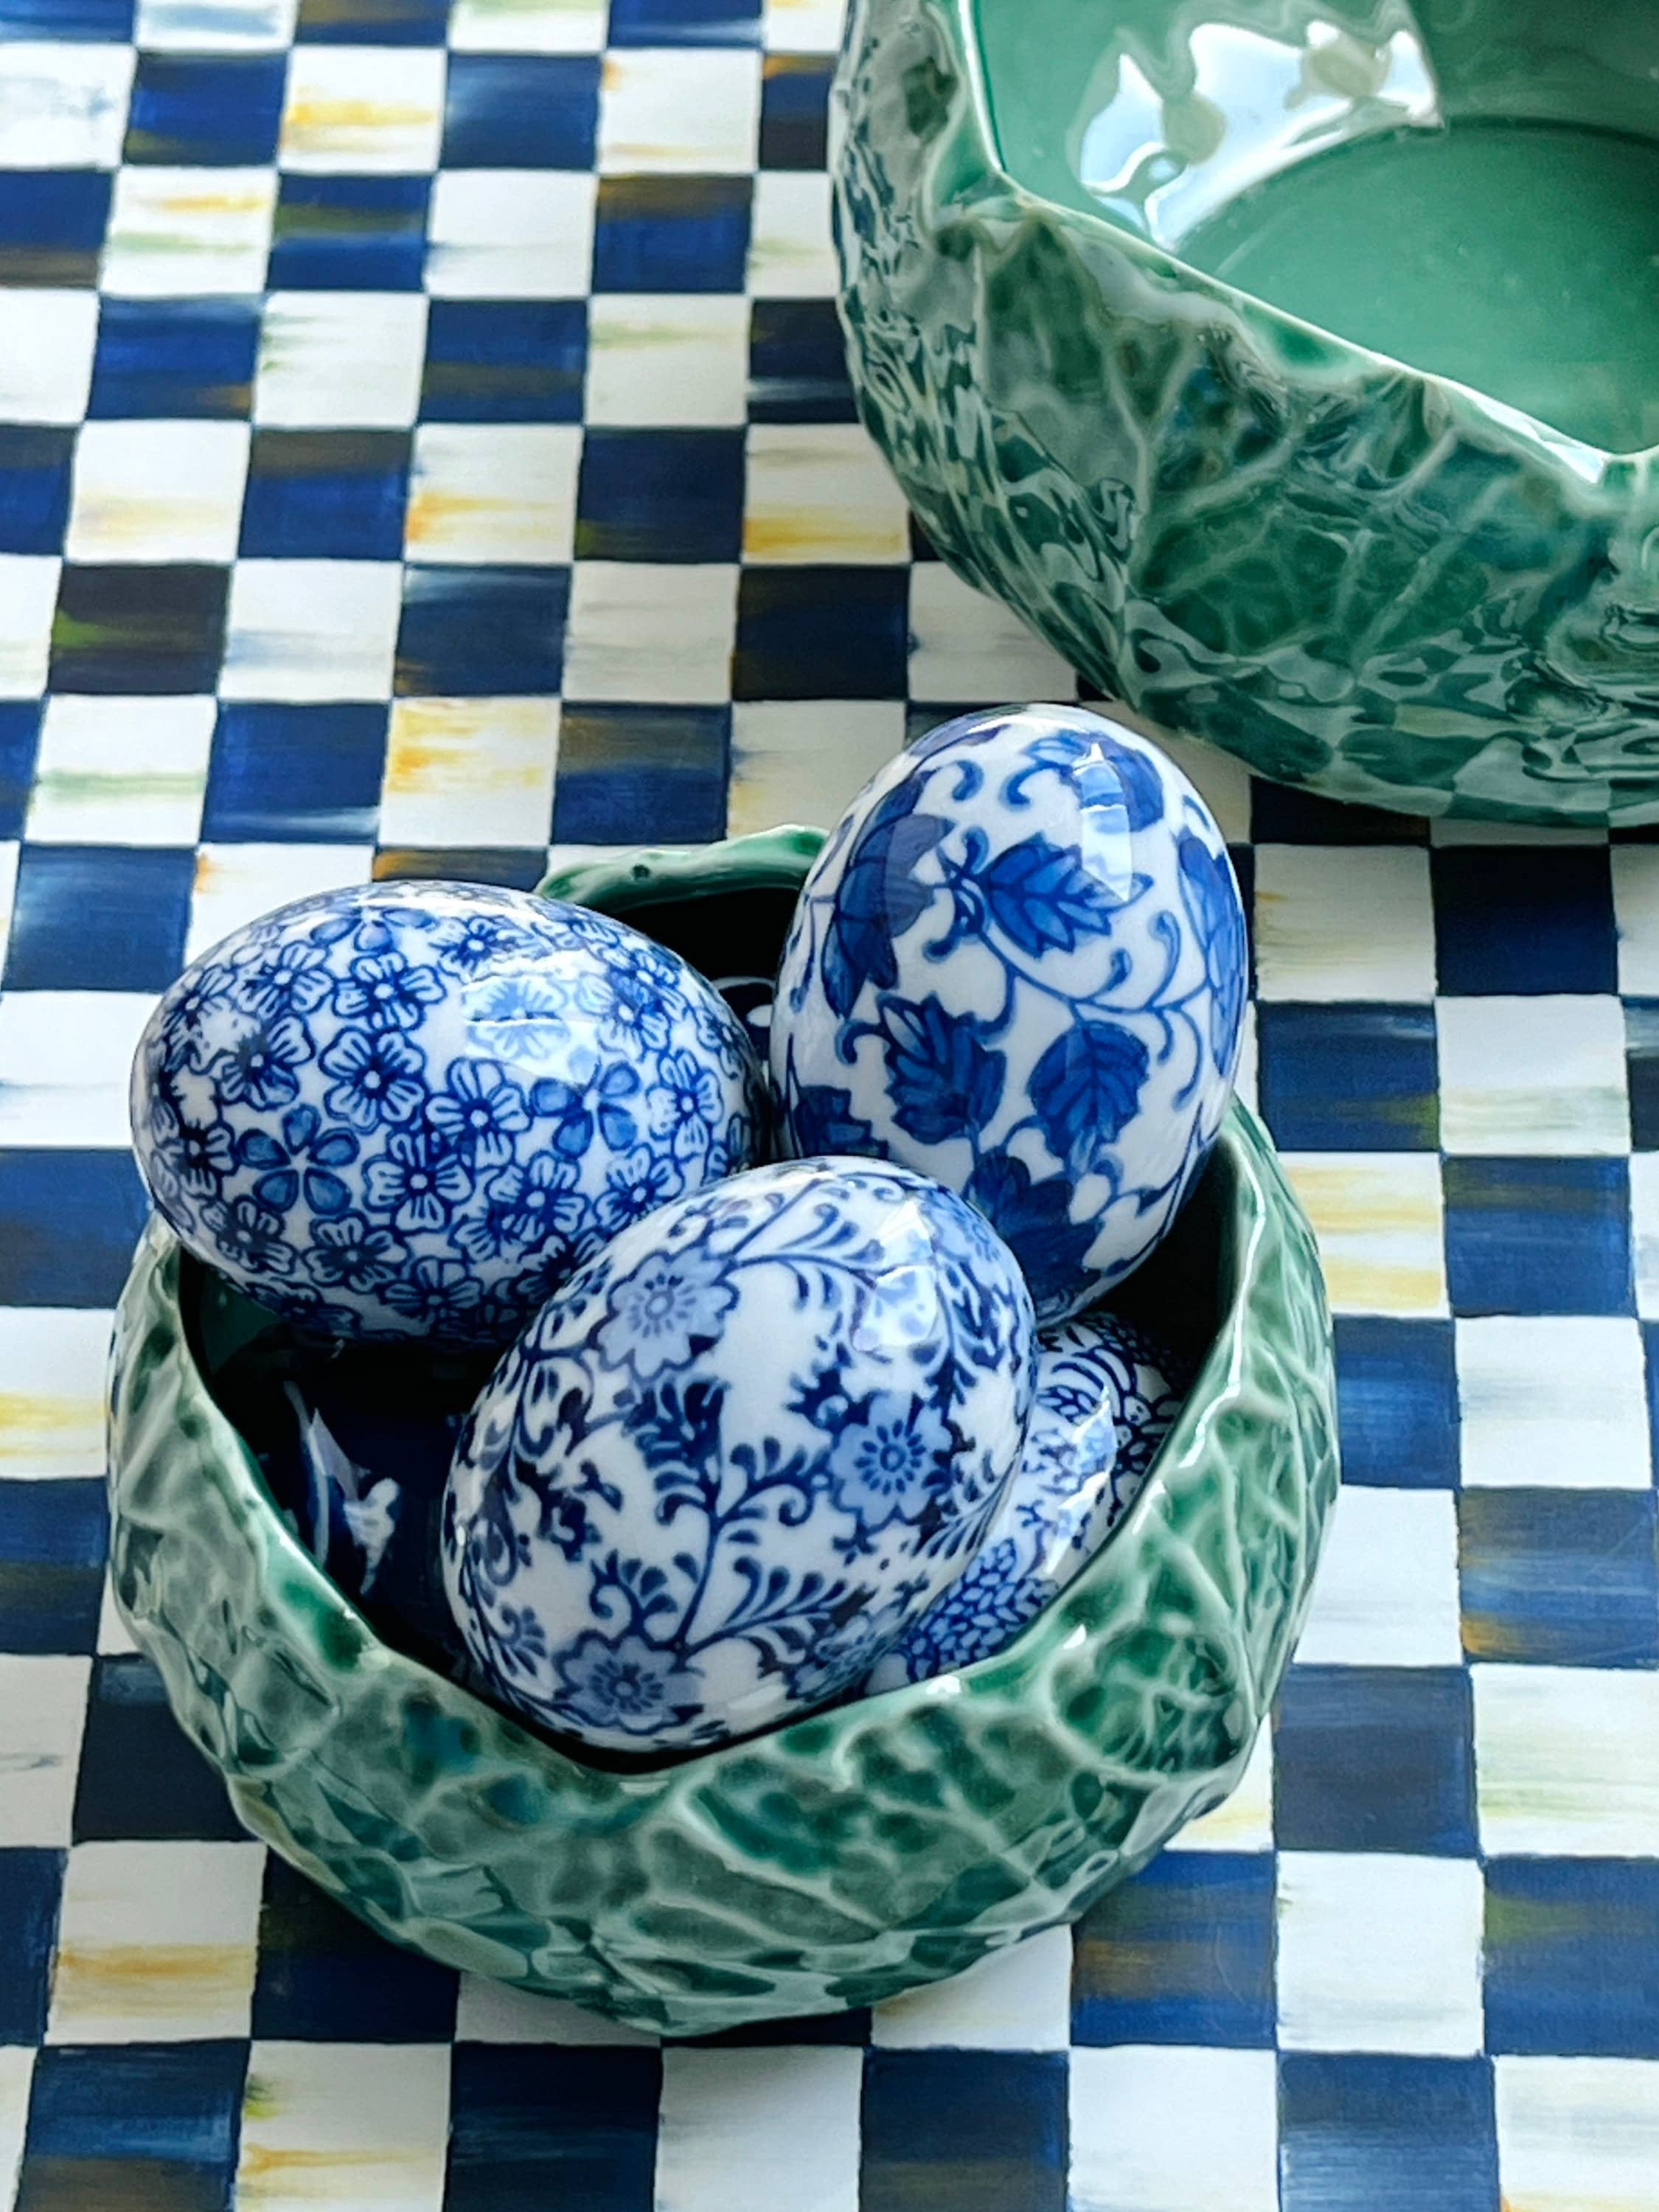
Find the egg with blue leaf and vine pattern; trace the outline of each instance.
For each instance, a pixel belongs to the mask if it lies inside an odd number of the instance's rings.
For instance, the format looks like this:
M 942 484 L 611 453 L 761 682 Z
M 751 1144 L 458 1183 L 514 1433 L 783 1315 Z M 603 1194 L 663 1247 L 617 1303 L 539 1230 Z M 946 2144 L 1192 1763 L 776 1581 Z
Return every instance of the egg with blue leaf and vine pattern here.
M 937 728 L 881 769 L 855 800 L 808 873 L 780 968 L 769 1058 L 791 1151 L 880 1155 L 915 1167 L 969 1196 L 1016 1252 L 1043 1322 L 1082 1310 L 1139 1264 L 1174 1218 L 1220 1128 L 1232 1087 L 1246 992 L 1248 957 L 1243 902 L 1218 825 L 1188 780 L 1155 744 L 1108 718 L 1075 707 L 1033 706 L 970 714 Z
M 1102 1310 L 1039 1332 L 1036 1401 L 1020 1463 L 980 1551 L 961 1576 L 874 1668 L 865 1688 L 873 1692 L 969 1665 L 1005 1648 L 1075 1576 L 1114 1532 L 1144 1487 L 1155 1457 L 1179 1410 L 1188 1376 L 1184 1363 L 1143 1329 Z
M 185 1245 L 241 1289 L 296 1323 L 337 1337 L 503 1344 L 569 1273 L 612 1235 L 664 1201 L 753 1164 L 765 1118 L 758 1064 L 737 1017 L 684 960 L 611 917 L 511 890 L 438 883 L 390 883 L 333 890 L 290 904 L 239 930 L 196 961 L 162 997 L 142 1037 L 133 1067 L 132 1128 L 139 1164 L 155 1205 Z
M 899 1167 L 866 1161 L 816 1159 L 762 1168 L 671 1204 L 619 1237 L 549 1302 L 482 1392 L 458 1449 L 443 1522 L 445 1579 L 458 1626 L 501 1698 L 555 1730 L 613 1751 L 685 1749 L 746 1734 L 824 1701 L 861 1677 L 962 1570 L 979 1547 L 1020 1454 L 1035 1385 L 1035 1330 L 1029 1295 L 1011 1254 L 961 1198 Z

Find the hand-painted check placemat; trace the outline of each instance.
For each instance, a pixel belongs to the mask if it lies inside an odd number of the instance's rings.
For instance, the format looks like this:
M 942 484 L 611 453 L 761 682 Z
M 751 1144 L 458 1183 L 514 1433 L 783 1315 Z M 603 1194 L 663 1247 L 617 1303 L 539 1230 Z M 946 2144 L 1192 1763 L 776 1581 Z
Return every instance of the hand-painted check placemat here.
M 107 1324 L 141 1212 L 125 1141 L 125 1066 L 147 1006 L 187 955 L 279 900 L 375 872 L 535 882 L 554 848 L 827 819 L 912 726 L 969 702 L 1073 693 L 1062 665 L 926 556 L 854 419 L 834 325 L 823 148 L 837 0 L 0 0 L 0 860 L 9 911 L 0 1030 L 0 2199 L 33 2212 L 1652 2212 L 1659 2203 L 1659 1604 L 1652 1444 L 1659 1368 L 1659 847 L 1427 827 L 1329 806 L 1200 763 L 1255 898 L 1259 989 L 1251 1079 L 1322 1236 L 1339 1319 L 1347 1482 L 1301 1659 L 1241 1793 L 1090 1917 L 964 1981 L 866 2014 L 672 2050 L 432 1967 L 376 1942 L 240 1834 L 104 1600 L 100 1383 Z

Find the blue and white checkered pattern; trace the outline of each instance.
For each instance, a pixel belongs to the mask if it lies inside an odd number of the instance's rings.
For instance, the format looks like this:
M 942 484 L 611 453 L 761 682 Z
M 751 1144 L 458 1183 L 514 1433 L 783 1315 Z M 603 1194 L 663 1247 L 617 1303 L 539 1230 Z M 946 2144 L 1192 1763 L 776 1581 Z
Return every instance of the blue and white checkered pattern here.
M 1259 983 L 1249 1077 L 1322 1237 L 1338 1320 L 1347 1478 L 1301 1659 L 1240 1793 L 1092 1914 L 957 1983 L 864 2014 L 672 2048 L 421 1962 L 374 1940 L 240 1832 L 107 1605 L 99 1404 L 105 1336 L 142 1207 L 124 1142 L 124 1069 L 147 1007 L 187 956 L 270 904 L 374 873 L 535 882 L 553 852 L 830 817 L 908 731 L 970 702 L 1076 693 L 1054 657 L 932 561 L 856 423 L 834 325 L 823 159 L 837 0 L 0 0 L 0 878 L 9 933 L 0 1001 L 0 2206 L 441 2212 L 1655 2212 L 1659 2198 L 1659 1611 L 1652 1443 L 1659 1374 L 1659 845 L 1426 825 L 1325 805 L 1199 762 L 1254 900 Z

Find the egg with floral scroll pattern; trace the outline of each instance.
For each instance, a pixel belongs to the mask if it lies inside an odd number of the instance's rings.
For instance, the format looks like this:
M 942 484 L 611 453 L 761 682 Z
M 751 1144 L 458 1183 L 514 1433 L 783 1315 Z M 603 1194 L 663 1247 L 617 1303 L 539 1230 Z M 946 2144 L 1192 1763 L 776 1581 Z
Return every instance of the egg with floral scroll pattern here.
M 770 1066 L 791 1151 L 872 1154 L 901 1161 L 963 1192 L 984 1212 L 1021 1261 L 1042 1322 L 1083 1310 L 1140 1263 L 1174 1218 L 1218 1135 L 1233 1085 L 1249 970 L 1243 907 L 1220 830 L 1196 790 L 1157 746 L 1116 722 L 1076 707 L 1034 706 L 970 714 L 935 729 L 878 772 L 849 809 L 806 878 L 781 965 L 770 1032 Z
M 482 1392 L 456 1451 L 443 1523 L 445 1580 L 458 1626 L 501 1697 L 553 1729 L 613 1752 L 693 1748 L 749 1733 L 823 1702 L 860 1678 L 973 1558 L 1021 1452 L 1035 1382 L 1035 1332 L 1029 1296 L 1012 1255 L 961 1198 L 902 1169 L 876 1162 L 820 1159 L 764 1167 L 669 1205 L 617 1237 L 546 1304 Z
M 198 959 L 165 994 L 143 1035 L 132 1070 L 132 1129 L 139 1164 L 155 1206 L 186 1247 L 250 1295 L 301 1326 L 337 1337 L 504 1344 L 568 1274 L 609 1237 L 661 1203 L 753 1164 L 765 1115 L 758 1064 L 737 1017 L 684 961 L 611 917 L 514 890 L 449 884 L 391 883 L 331 891 L 289 905 L 240 929 Z

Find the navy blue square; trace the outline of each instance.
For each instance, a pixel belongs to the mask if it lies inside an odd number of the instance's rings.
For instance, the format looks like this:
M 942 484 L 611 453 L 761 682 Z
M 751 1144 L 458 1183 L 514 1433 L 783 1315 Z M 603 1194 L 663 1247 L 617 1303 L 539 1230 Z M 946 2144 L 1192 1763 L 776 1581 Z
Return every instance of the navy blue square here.
M 552 836 L 560 843 L 698 842 L 720 838 L 725 831 L 730 710 L 709 706 L 566 704 L 561 720 Z
M 137 59 L 123 157 L 124 162 L 218 167 L 262 167 L 275 158 L 283 104 L 287 58 L 283 52 L 232 55 L 141 52 Z
M 1067 2061 L 1065 2053 L 939 2049 L 870 2051 L 864 2060 L 860 2212 L 1065 2212 L 1068 2156 Z
M 1271 2049 L 1274 2038 L 1274 1862 L 1272 1853 L 1182 1852 L 1164 1853 L 1133 1880 L 1108 1893 L 1075 1926 L 1072 1990 L 1072 2042 L 1082 2045 L 1160 2044 Z
M 137 0 L 0 0 L 0 41 L 25 40 L 82 41 L 125 43 L 133 37 Z
M 1342 1315 L 1334 1324 L 1343 1481 L 1395 1487 L 1452 1487 L 1458 1481 L 1460 1414 L 1452 1322 Z
M 240 2040 L 123 2045 L 48 2045 L 40 2051 L 34 2068 L 27 2142 L 15 2212 L 231 2212 L 248 2045 Z
M 174 978 L 181 962 L 195 871 L 195 854 L 191 849 L 24 845 L 21 850 L 5 975 L 6 989 L 80 989 L 134 992 L 160 992 Z
M 755 301 L 750 313 L 748 410 L 749 420 L 768 423 L 851 422 L 858 416 L 847 368 L 844 343 L 834 301 L 781 299 Z
M 272 1853 L 267 1856 L 259 1929 L 258 1973 L 252 2002 L 252 2031 L 255 2038 L 349 2043 L 445 2041 L 453 2034 L 458 1979 L 456 1972 L 386 1942 Z
M 1659 1000 L 1626 1000 L 1624 1008 L 1626 1043 L 1626 1074 L 1632 1148 L 1637 1151 L 1659 1150 Z
M 827 167 L 828 104 L 836 60 L 828 55 L 769 53 L 763 63 L 758 165 L 763 169 L 817 171 Z
M 135 1164 L 126 1151 L 64 1149 L 0 1150 L 0 1305 L 114 1308 L 149 1209 Z
M 1437 848 L 1431 856 L 1439 990 L 1445 995 L 1616 993 L 1616 939 L 1607 848 L 1553 847 L 1544 855 L 1536 848 L 1469 846 Z
M 222 652 L 228 570 L 214 565 L 95 566 L 65 564 L 61 575 L 53 629 L 50 683 L 54 691 L 122 695 L 209 694 L 216 688 Z
M 586 301 L 513 301 L 434 300 L 429 307 L 420 414 L 423 421 L 498 422 L 573 422 L 580 420 L 587 346 Z
M 526 2212 L 530 2205 L 565 2206 L 585 2212 L 652 2212 L 660 2076 L 660 2055 L 652 2049 L 460 2045 L 453 2051 L 446 2212 Z
M 256 299 L 231 297 L 158 300 L 102 298 L 88 412 L 93 418 L 193 419 L 246 419 L 250 413 L 259 330 L 259 305 Z
M 75 432 L 72 428 L 0 425 L 0 554 L 57 554 L 61 551 L 69 506 Z
M 738 700 L 902 698 L 907 691 L 908 636 L 908 571 L 896 567 L 745 568 L 740 578 L 733 689 Z
M 599 56 L 537 56 L 522 54 L 455 53 L 449 59 L 441 164 L 446 168 L 587 170 L 592 165 L 597 125 L 600 64 Z
M 1251 785 L 1251 838 L 1257 844 L 1271 842 L 1338 847 L 1427 843 L 1429 829 L 1425 819 L 1353 803 L 1340 802 L 1298 787 L 1256 780 Z
M 1586 1667 L 1659 1667 L 1659 1561 L 1656 1555 L 1656 1496 L 1653 1491 L 1481 1487 L 1464 1490 L 1458 1501 L 1462 1643 L 1472 1658 L 1488 1661 Z
M 409 432 L 356 429 L 327 430 L 258 428 L 253 434 L 243 504 L 240 551 L 245 556 L 398 560 L 402 554 L 410 441 Z
M 1473 1856 L 1475 1847 L 1472 1704 L 1468 1676 L 1462 1668 L 1417 1668 L 1291 1666 L 1274 1717 L 1275 1837 L 1280 1849 Z
M 744 474 L 744 432 L 740 429 L 589 429 L 585 437 L 578 491 L 574 552 L 579 559 L 654 562 L 735 562 L 741 548 Z
M 547 872 L 547 840 L 530 848 L 385 848 L 376 853 L 372 871 L 374 880 L 447 881 L 492 884 L 517 890 L 533 890 Z M 537 825 L 526 821 L 526 831 Z
M 170 1712 L 160 1674 L 148 1659 L 137 1654 L 96 1657 L 73 1814 L 73 1840 L 240 1840 L 245 1832 L 231 1808 L 222 1780 L 181 1731 Z
M 445 41 L 452 0 L 301 0 L 295 36 L 301 43 L 398 46 L 441 46 Z
M 41 702 L 33 700 L 0 701 L 0 838 L 11 839 L 21 836 L 33 780 L 39 736 Z
M 31 1654 L 87 1654 L 95 1645 L 107 1543 L 107 1507 L 104 1482 L 88 1479 L 0 1480 L 0 1650 Z
M 202 835 L 207 842 L 371 843 L 377 826 L 386 742 L 387 708 L 372 702 L 311 704 L 237 702 L 220 705 L 204 798 Z
M 1491 1860 L 1486 1870 L 1485 1979 L 1487 2045 L 1493 2052 L 1659 2059 L 1659 1860 L 1522 1858 Z
M 1445 1245 L 1449 1291 L 1453 1309 L 1458 1315 L 1519 1314 L 1616 1315 L 1633 1310 L 1627 1162 L 1621 1158 L 1456 1158 L 1444 1162 Z
M 422 283 L 430 179 L 425 175 L 301 175 L 283 174 L 275 212 L 268 280 L 272 289 L 340 289 L 374 292 L 419 289 Z
M 52 1849 L 0 1849 L 0 2045 L 39 2045 L 45 2031 L 63 1872 L 63 1854 Z
M 605 176 L 599 179 L 592 287 L 595 292 L 741 293 L 744 289 L 749 240 L 752 180 L 750 177 L 653 176 Z
M 36 286 L 94 286 L 112 188 L 111 173 L 88 169 L 64 171 L 0 171 L 0 285 Z
M 1486 2059 L 1287 2052 L 1280 2059 L 1280 2212 L 1499 2212 L 1497 2135 L 1490 2063 Z
M 569 583 L 568 570 L 534 568 L 411 566 L 404 574 L 403 608 L 395 661 L 394 690 L 398 696 L 520 696 L 554 694 L 560 689 Z
M 761 0 L 611 0 L 607 42 L 612 47 L 643 46 L 657 48 L 681 46 L 752 46 L 759 40 Z
M 1409 1005 L 1311 1005 L 1264 1003 L 1258 1007 L 1260 1107 L 1279 1146 L 1292 1150 L 1412 1151 L 1437 1149 L 1439 1132 L 1436 1024 L 1432 1008 Z

